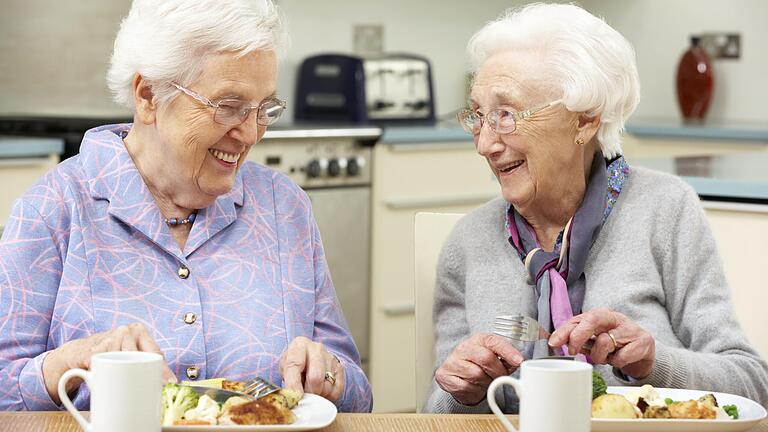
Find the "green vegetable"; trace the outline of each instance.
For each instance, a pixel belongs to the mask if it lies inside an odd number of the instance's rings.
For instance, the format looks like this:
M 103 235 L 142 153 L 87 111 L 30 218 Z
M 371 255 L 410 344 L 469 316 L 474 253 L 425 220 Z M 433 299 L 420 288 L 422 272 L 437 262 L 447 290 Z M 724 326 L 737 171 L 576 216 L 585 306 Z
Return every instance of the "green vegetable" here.
M 670 398 L 665 398 L 664 401 L 667 406 L 671 405 L 671 404 L 675 402 Z
M 186 411 L 196 407 L 200 396 L 188 386 L 173 384 L 166 384 L 162 391 L 162 426 L 172 426 L 176 420 L 180 420 Z
M 592 379 L 592 398 L 593 400 L 602 395 L 607 393 L 607 387 L 605 382 L 602 376 L 598 372 L 593 370 Z
M 736 405 L 725 405 L 724 407 L 723 405 L 723 409 L 731 418 L 735 419 L 734 420 L 739 418 L 739 416 L 738 409 Z

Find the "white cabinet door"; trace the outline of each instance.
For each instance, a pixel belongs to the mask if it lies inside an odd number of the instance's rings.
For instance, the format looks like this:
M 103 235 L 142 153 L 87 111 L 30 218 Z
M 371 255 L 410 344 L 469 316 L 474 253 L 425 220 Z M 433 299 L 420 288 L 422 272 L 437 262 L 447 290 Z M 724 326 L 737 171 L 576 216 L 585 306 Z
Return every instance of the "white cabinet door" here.
M 768 359 L 768 336 L 765 331 L 768 327 L 768 316 L 765 312 L 765 306 L 768 302 L 768 285 L 761 274 L 766 265 L 768 254 L 768 205 L 758 205 L 703 202 L 709 221 L 717 242 L 718 248 L 732 295 L 733 306 L 738 320 L 749 340 L 763 358 Z
M 414 217 L 417 212 L 438 212 L 465 213 L 493 198 L 500 196 L 498 183 L 483 158 L 477 154 L 471 141 L 464 143 L 442 143 L 379 145 L 375 149 L 373 175 L 371 307 L 370 370 L 369 375 L 374 393 L 374 410 L 378 412 L 392 412 L 415 411 L 415 366 L 414 271 Z
M 39 180 L 59 162 L 59 155 L 51 155 L 46 157 L 26 158 L 4 158 L 0 159 L 0 192 L 0 228 L 4 227 L 10 214 L 14 201 L 18 198 Z

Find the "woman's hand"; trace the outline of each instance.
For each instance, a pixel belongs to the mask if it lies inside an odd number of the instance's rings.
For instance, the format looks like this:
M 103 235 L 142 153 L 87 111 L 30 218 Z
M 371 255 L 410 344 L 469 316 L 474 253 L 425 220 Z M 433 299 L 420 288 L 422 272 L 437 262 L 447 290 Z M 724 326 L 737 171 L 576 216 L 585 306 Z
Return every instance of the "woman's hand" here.
M 338 359 L 328 351 L 322 343 L 315 342 L 303 336 L 299 336 L 292 341 L 282 355 L 279 364 L 285 387 L 304 392 L 316 394 L 334 402 L 341 398 L 345 385 L 345 376 L 344 369 Z
M 596 336 L 592 350 L 584 353 L 589 355 L 595 364 L 609 364 L 621 370 L 624 374 L 637 379 L 642 379 L 650 375 L 654 364 L 655 354 L 655 340 L 651 335 L 624 315 L 620 313 L 604 308 L 600 308 L 573 317 L 564 325 L 551 334 L 548 344 L 553 347 L 560 347 L 567 344 L 570 354 L 575 354 L 579 352 L 581 346 L 594 335 Z
M 449 393 L 459 402 L 464 405 L 475 405 L 479 403 L 485 398 L 487 389 L 492 380 L 500 376 L 507 376 L 514 372 L 523 360 L 522 355 L 512 344 L 503 338 L 493 334 L 477 333 L 458 345 L 435 373 L 435 380 L 442 389 Z
M 63 373 L 72 368 L 90 369 L 92 355 L 104 352 L 117 351 L 141 351 L 162 354 L 160 349 L 143 324 L 135 323 L 105 332 L 95 334 L 85 338 L 73 340 L 64 344 L 48 353 L 43 362 L 43 371 L 45 386 L 51 398 L 55 403 L 59 404 L 58 385 L 59 380 Z M 177 379 L 164 361 L 163 379 L 167 382 L 176 382 Z M 66 390 L 69 394 L 78 387 L 82 380 L 74 378 L 68 381 Z

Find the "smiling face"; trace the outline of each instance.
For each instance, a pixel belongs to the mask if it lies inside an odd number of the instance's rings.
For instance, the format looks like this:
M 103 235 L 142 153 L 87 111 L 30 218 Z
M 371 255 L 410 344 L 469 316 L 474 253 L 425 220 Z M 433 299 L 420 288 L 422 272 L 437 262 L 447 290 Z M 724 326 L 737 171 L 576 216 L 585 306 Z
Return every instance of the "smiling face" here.
M 501 186 L 503 197 L 519 210 L 543 208 L 561 202 L 563 194 L 583 194 L 586 180 L 585 170 L 589 165 L 585 159 L 588 155 L 591 161 L 590 145 L 581 146 L 575 143 L 578 135 L 579 116 L 565 109 L 562 104 L 555 104 L 522 120 L 518 120 L 515 132 L 499 135 L 484 123 L 479 134 L 475 136 L 475 143 L 478 153 L 484 156 Z M 560 98 L 541 54 L 528 50 L 507 51 L 491 56 L 481 66 L 476 75 L 471 94 L 471 109 L 485 114 L 494 109 L 502 109 L 515 112 L 536 108 Z M 584 141 L 589 142 L 591 136 Z
M 144 172 L 152 186 L 162 194 L 169 197 L 177 205 L 188 208 L 202 208 L 220 195 L 227 193 L 232 187 L 237 170 L 243 162 L 252 145 L 259 141 L 265 132 L 267 127 L 257 124 L 256 108 L 252 110 L 246 121 L 239 125 L 224 125 L 214 122 L 214 109 L 179 91 L 179 95 L 169 103 L 158 108 L 154 119 L 157 142 L 150 151 L 155 160 L 144 163 L 150 173 Z M 222 53 L 207 60 L 200 76 L 186 88 L 207 98 L 214 104 L 223 99 L 237 99 L 250 102 L 251 106 L 258 106 L 264 100 L 274 96 L 276 90 L 277 64 L 275 55 L 270 51 L 257 51 L 238 58 L 234 53 Z

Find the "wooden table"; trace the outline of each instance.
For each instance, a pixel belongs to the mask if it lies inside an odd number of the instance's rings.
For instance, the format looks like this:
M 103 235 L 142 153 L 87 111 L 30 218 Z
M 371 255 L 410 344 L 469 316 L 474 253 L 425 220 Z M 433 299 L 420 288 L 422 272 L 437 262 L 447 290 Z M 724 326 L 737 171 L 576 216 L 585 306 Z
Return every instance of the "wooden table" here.
M 506 432 L 493 415 L 473 415 L 463 414 L 447 415 L 425 414 L 345 414 L 338 414 L 336 421 L 330 426 L 320 432 L 420 432 L 424 431 L 445 432 Z M 66 412 L 5 412 L 0 414 L 0 431 L 80 432 L 81 430 L 75 420 Z M 750 432 L 768 432 L 768 418 L 749 431 Z M 517 426 L 517 416 L 511 416 L 513 423 Z

